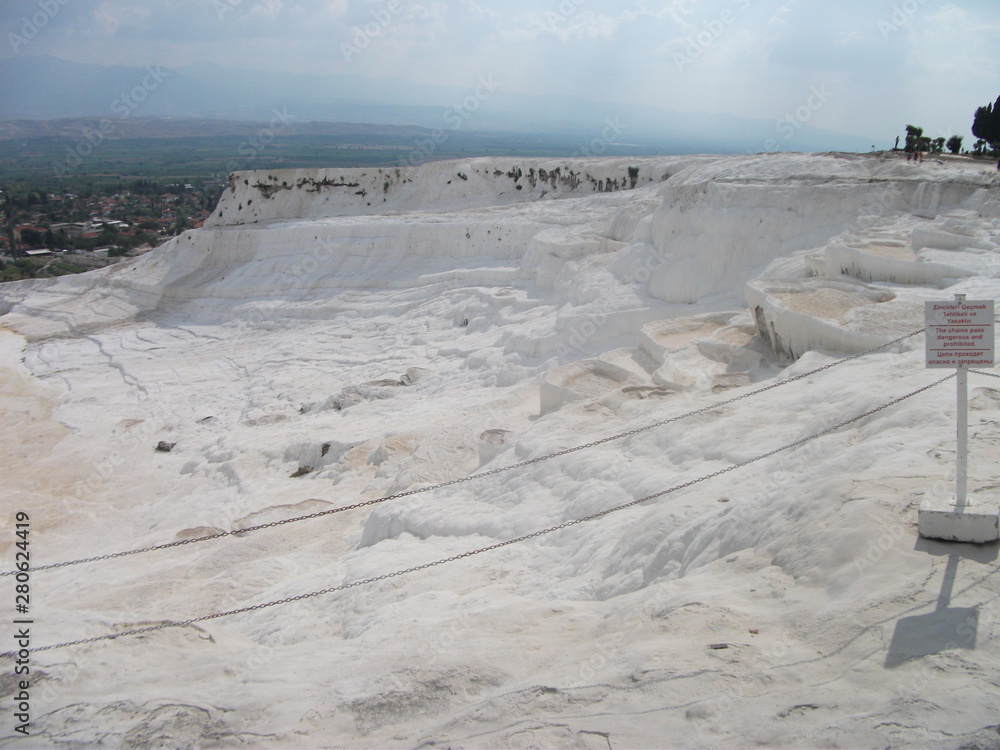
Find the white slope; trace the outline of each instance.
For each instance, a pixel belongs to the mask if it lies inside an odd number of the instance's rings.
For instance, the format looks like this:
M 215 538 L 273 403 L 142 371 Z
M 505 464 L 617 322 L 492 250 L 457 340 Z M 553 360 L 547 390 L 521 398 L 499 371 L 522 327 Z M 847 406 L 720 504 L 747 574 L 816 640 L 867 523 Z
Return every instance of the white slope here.
M 0 400 L 6 514 L 29 512 L 35 566 L 254 526 L 449 481 L 551 454 L 735 398 L 919 329 L 926 298 L 1000 298 L 1000 182 L 986 165 L 960 159 L 922 164 L 833 154 L 563 161 L 478 160 L 428 164 L 412 170 L 306 170 L 236 174 L 210 223 L 135 261 L 77 277 L 0 287 Z M 996 747 L 1000 741 L 997 547 L 930 543 L 916 537 L 916 509 L 923 497 L 950 493 L 954 474 L 954 386 L 942 384 L 797 448 L 727 471 L 932 383 L 948 373 L 924 369 L 921 336 L 830 369 L 662 426 L 509 471 L 363 508 L 164 551 L 33 574 L 33 646 L 50 645 L 266 603 L 435 562 L 601 512 L 716 473 L 723 473 L 618 512 L 479 555 L 254 612 L 33 654 L 31 740 L 4 729 L 3 746 L 116 747 L 592 747 L 845 746 Z M 1000 384 L 973 374 L 971 488 L 979 503 L 999 493 Z M 13 560 L 10 527 L 1 542 Z

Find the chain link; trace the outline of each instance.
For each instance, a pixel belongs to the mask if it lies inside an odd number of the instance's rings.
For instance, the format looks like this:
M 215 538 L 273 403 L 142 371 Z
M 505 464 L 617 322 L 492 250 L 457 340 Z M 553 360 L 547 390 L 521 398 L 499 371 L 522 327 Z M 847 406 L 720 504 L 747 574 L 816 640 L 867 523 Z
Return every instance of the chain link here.
M 895 345 L 923 333 L 923 328 L 893 340 L 812 370 L 771 384 L 730 399 L 621 433 L 517 463 L 451 480 L 361 502 L 318 512 L 239 529 L 114 553 L 32 567 L 34 572 L 90 563 L 174 548 L 231 536 L 240 536 L 262 530 L 350 511 L 437 490 L 519 469 L 633 436 L 685 419 L 715 410 L 806 378 Z M 0 571 L 0 577 L 15 575 L 17 571 Z
M 969 372 L 979 375 L 987 376 L 989 377 L 1000 378 L 1000 374 L 986 372 L 979 370 L 969 370 Z
M 803 445 L 882 411 L 933 388 L 957 376 L 953 373 L 930 384 L 832 426 L 822 431 L 730 466 L 632 501 L 576 519 L 501 542 L 431 562 L 392 572 L 282 599 L 179 621 L 165 622 L 157 625 L 46 646 L 31 648 L 30 653 L 64 648 L 148 633 L 170 628 L 183 627 L 220 618 L 243 614 L 321 596 L 410 574 L 489 552 L 604 517 L 609 515 L 685 489 Z

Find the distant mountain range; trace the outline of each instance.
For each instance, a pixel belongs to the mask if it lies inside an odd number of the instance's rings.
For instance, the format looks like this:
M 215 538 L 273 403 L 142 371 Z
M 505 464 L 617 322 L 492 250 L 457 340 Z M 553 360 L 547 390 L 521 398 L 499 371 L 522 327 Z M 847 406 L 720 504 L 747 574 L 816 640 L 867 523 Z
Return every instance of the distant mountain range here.
M 131 117 L 122 121 L 114 120 L 115 128 L 104 135 L 109 140 L 152 138 L 179 138 L 250 137 L 260 134 L 262 123 L 254 121 L 217 120 L 197 118 L 163 117 Z M 39 120 L 30 119 L 0 120 L 0 141 L 37 138 L 57 138 L 81 140 L 86 134 L 100 129 L 102 118 L 90 116 Z M 341 137 L 358 136 L 369 140 L 374 137 L 385 136 L 407 139 L 426 137 L 430 130 L 414 126 L 399 126 L 329 122 L 281 124 L 280 135 L 285 136 L 322 136 Z
M 583 147 L 595 140 L 606 139 L 675 152 L 810 151 L 862 151 L 891 146 L 868 138 L 802 125 L 794 128 L 768 120 L 751 120 L 728 115 L 680 113 L 654 107 L 604 104 L 568 97 L 518 94 L 484 80 L 478 92 L 420 85 L 398 80 L 234 70 L 210 64 L 171 69 L 155 66 L 137 68 L 76 63 L 50 56 L 22 56 L 0 60 L 0 120 L 47 120 L 90 117 L 117 121 L 125 133 L 124 122 L 141 118 L 176 118 L 231 121 L 266 122 L 280 115 L 295 123 L 360 123 L 391 126 L 555 134 L 578 138 Z M 192 123 L 183 128 L 190 135 L 205 135 Z M 474 112 L 462 105 L 478 94 Z

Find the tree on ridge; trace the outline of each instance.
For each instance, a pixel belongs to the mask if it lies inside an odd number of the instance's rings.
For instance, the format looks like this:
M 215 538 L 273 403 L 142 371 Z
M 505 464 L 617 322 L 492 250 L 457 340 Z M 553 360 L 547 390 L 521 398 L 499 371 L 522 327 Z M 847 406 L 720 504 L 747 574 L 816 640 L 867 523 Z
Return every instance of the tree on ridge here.
M 976 110 L 972 127 L 972 134 L 985 141 L 995 150 L 1000 149 L 1000 96 L 994 105 L 988 104 Z

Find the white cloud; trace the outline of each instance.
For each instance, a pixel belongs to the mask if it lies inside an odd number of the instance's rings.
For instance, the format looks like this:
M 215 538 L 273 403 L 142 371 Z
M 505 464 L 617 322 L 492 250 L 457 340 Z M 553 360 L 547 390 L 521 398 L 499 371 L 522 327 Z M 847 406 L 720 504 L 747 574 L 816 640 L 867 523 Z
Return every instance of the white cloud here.
M 835 37 L 834 44 L 841 46 L 850 46 L 862 43 L 863 39 L 861 33 L 857 31 L 842 33 Z
M 486 8 L 480 5 L 474 0 L 461 0 L 461 4 L 467 8 L 476 15 L 493 20 L 497 20 L 501 18 L 500 13 L 490 8 Z
M 553 10 L 525 13 L 519 17 L 515 28 L 502 31 L 501 37 L 520 40 L 534 40 L 548 36 L 554 37 L 563 42 L 599 39 L 611 39 L 620 27 L 635 20 L 636 13 L 628 11 L 618 16 L 608 16 L 589 9 L 568 13 Z
M 130 27 L 138 29 L 144 29 L 148 27 L 148 22 L 152 11 L 149 7 L 136 6 L 132 3 L 114 2 L 101 2 L 92 14 L 98 32 L 107 35 L 114 35 L 121 27 Z
M 353 0 L 242 0 L 220 20 L 210 0 L 71 0 L 32 45 L 30 54 L 51 54 L 85 62 L 128 65 L 213 63 L 233 67 L 394 78 L 431 86 L 464 86 L 481 74 L 494 74 L 504 81 L 504 91 L 578 96 L 599 101 L 651 104 L 688 111 L 709 110 L 763 118 L 779 117 L 815 85 L 830 81 L 838 95 L 821 113 L 831 126 L 855 132 L 893 132 L 899 121 L 915 121 L 929 128 L 937 118 L 946 129 L 1000 93 L 1000 4 L 995 0 L 923 0 L 913 3 L 890 0 L 839 0 L 834 11 L 829 4 L 794 0 Z M 339 48 L 393 1 L 402 9 L 372 38 L 364 55 L 346 63 Z M 38 0 L 0 0 L 0 21 L 7 17 L 11 26 L 38 9 Z M 680 71 L 672 58 L 698 35 L 704 40 L 712 34 L 690 66 Z M 899 9 L 914 7 L 886 36 L 879 28 Z M 731 20 L 715 35 L 723 15 Z
M 348 8 L 348 0 L 326 0 L 321 5 L 323 11 L 327 16 L 338 17 L 344 15 Z M 301 8 L 303 6 L 297 6 Z
M 701 0 L 672 0 L 669 4 L 652 11 L 646 8 L 646 3 L 640 1 L 639 6 L 642 12 L 649 14 L 658 19 L 669 18 L 684 31 L 688 31 L 694 28 L 693 23 L 687 19 L 695 14 L 694 13 Z
M 251 7 L 250 15 L 272 21 L 276 19 L 283 9 L 283 0 L 259 0 Z
M 908 35 L 910 46 L 910 62 L 916 68 L 938 76 L 953 78 L 959 76 L 978 78 L 995 66 L 997 46 L 1000 41 L 996 24 L 985 24 L 961 7 L 950 3 L 935 11 L 929 10 L 914 17 L 915 22 Z

